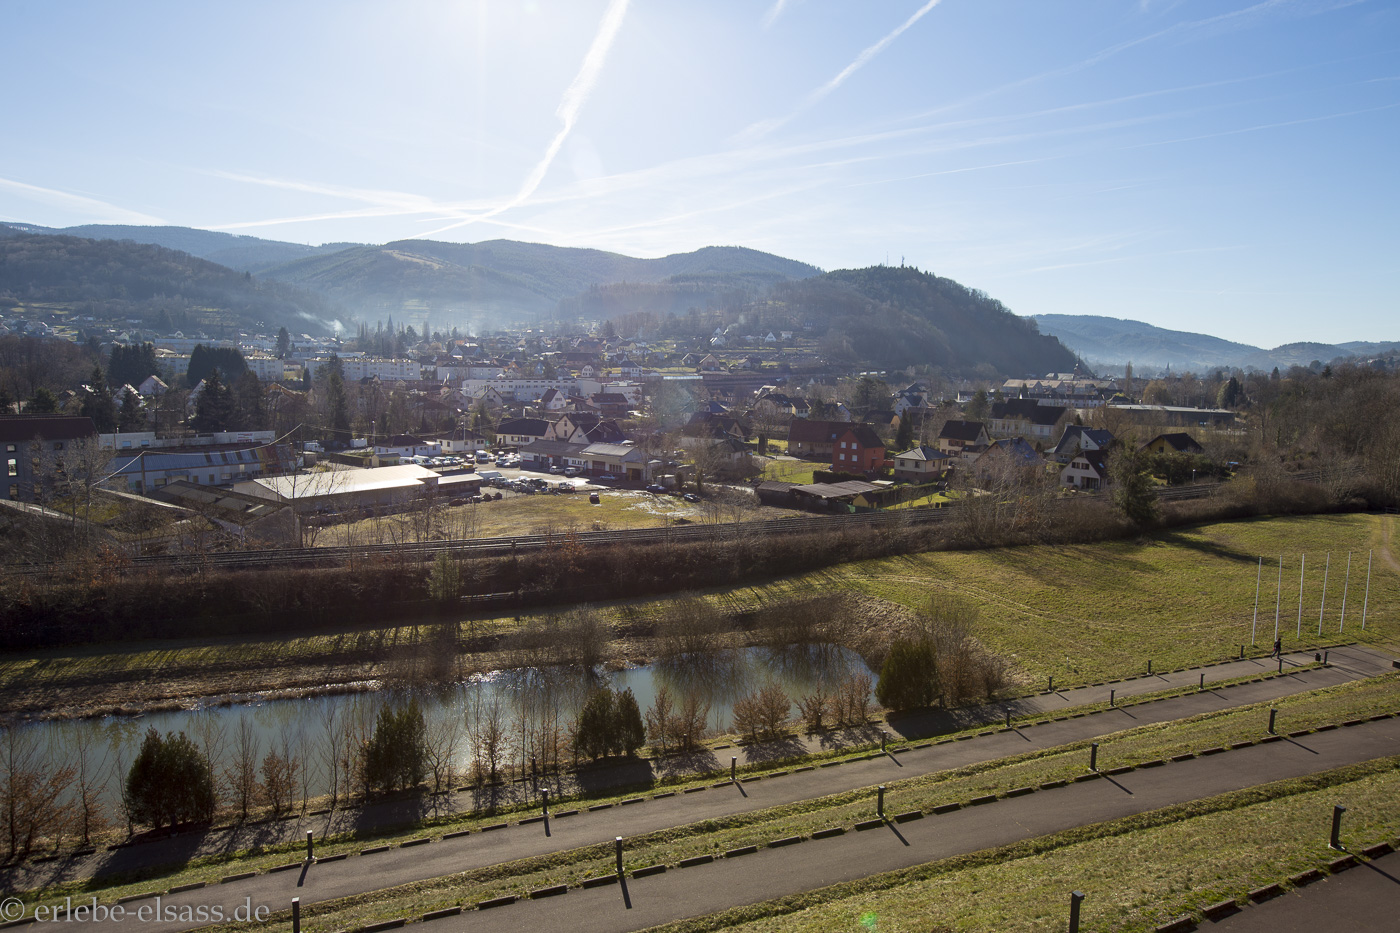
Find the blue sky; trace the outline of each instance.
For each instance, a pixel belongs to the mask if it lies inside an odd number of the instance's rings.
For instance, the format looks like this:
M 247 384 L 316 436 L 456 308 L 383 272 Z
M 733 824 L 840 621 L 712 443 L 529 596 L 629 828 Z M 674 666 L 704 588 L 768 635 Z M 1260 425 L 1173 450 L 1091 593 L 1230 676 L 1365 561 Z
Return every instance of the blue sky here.
M 654 256 L 712 245 L 745 245 L 833 269 L 903 261 L 986 291 L 1019 313 L 1106 314 L 1268 346 L 1299 340 L 1400 340 L 1400 3 L 1379 0 L 886 0 L 882 2 L 594 0 L 507 2 L 46 3 L 11 0 L 0 5 L 8 76 L 0 154 L 0 219 L 59 226 L 93 222 L 184 225 L 300 242 L 520 239 Z

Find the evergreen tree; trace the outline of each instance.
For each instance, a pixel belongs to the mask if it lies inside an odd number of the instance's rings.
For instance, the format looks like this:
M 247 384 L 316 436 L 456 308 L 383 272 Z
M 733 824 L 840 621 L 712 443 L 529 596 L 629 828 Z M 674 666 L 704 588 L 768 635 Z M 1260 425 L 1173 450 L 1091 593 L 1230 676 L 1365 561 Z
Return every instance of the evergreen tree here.
M 25 405 L 24 412 L 30 414 L 49 414 L 56 413 L 59 407 L 57 398 L 47 387 L 39 386 Z
M 119 430 L 125 433 L 143 431 L 146 425 L 146 420 L 139 397 L 134 392 L 124 392 L 118 416 L 118 422 Z
M 254 372 L 248 371 L 238 378 L 234 391 L 237 409 L 237 428 L 243 430 L 263 430 L 267 428 L 269 419 L 264 397 L 263 387 Z
M 580 713 L 575 732 L 574 743 L 576 753 L 594 759 L 610 754 L 617 746 L 615 731 L 615 713 L 616 697 L 613 691 L 603 687 L 590 695 Z
M 213 369 L 204 381 L 204 386 L 196 403 L 195 416 L 191 425 L 198 431 L 206 433 L 219 432 L 237 429 L 238 410 L 236 400 L 230 387 L 224 382 L 218 369 Z
M 279 328 L 278 334 L 276 340 L 276 355 L 278 359 L 284 359 L 289 351 L 291 339 L 288 331 L 285 326 Z
M 7 387 L 0 386 L 0 414 L 9 414 L 13 413 L 16 400 Z
M 372 736 L 365 747 L 363 760 L 365 784 L 371 789 L 387 791 L 412 787 L 423 779 L 427 769 L 426 725 L 418 700 L 414 698 L 401 705 L 387 705 L 380 710 Z
M 897 452 L 907 451 L 912 447 L 913 435 L 913 417 L 907 412 L 900 419 L 895 442 L 895 448 Z
M 1131 437 L 1110 454 L 1108 465 L 1110 480 L 1113 485 L 1113 500 L 1115 505 L 1130 521 L 1139 526 L 1149 526 L 1156 522 L 1161 511 L 1155 485 L 1149 471 L 1151 466 L 1147 452 L 1134 449 L 1135 443 Z
M 333 354 L 325 368 L 326 404 L 327 414 L 332 430 L 343 435 L 349 432 L 349 412 L 343 374 L 343 367 L 337 355 Z
M 884 706 L 893 710 L 908 710 L 931 706 L 939 698 L 940 690 L 936 653 L 932 641 L 927 638 L 913 640 L 900 638 L 894 641 L 882 666 L 876 688 L 876 698 Z
M 646 731 L 641 712 L 633 691 L 630 687 L 617 694 L 615 708 L 615 727 L 618 749 L 622 754 L 633 755 L 646 743 Z
M 214 790 L 209 770 L 197 746 L 183 733 L 168 733 L 163 737 L 151 726 L 126 777 L 126 805 L 131 819 L 158 829 L 211 818 L 215 803 Z
M 85 390 L 80 410 L 80 414 L 90 417 L 99 433 L 113 433 L 117 427 L 117 413 L 116 404 L 100 366 L 95 365 L 90 376 L 90 384 Z

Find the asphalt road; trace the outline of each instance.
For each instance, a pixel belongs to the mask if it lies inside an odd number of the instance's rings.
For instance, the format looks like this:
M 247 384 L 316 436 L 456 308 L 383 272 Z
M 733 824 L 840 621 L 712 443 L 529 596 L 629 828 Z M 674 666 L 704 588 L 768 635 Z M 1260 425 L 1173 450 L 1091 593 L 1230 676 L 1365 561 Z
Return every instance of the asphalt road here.
M 1361 668 L 1379 667 L 1379 657 L 1362 651 L 1333 654 L 1346 665 L 1134 706 L 860 761 L 737 785 L 732 785 L 552 819 L 545 823 L 521 825 L 254 877 L 163 898 L 164 905 L 255 903 L 284 908 L 295 895 L 308 904 L 540 854 L 592 844 L 715 817 L 764 808 L 1091 738 L 1124 729 L 1339 683 L 1357 676 Z M 660 884 L 666 894 L 619 916 L 640 926 L 710 911 L 1072 827 L 1400 751 L 1400 720 L 1387 720 L 1098 780 L 884 829 L 723 861 L 714 865 L 628 881 L 631 898 Z M 599 892 L 570 890 L 568 896 L 523 904 L 480 915 L 516 924 L 516 913 L 550 909 L 549 903 L 591 904 Z M 1100 750 L 1100 768 L 1113 767 L 1111 742 Z M 178 930 L 196 924 L 143 924 L 153 929 Z M 823 853 L 840 849 L 833 842 L 856 847 L 830 860 Z M 897 788 L 892 790 L 886 812 L 898 813 Z M 869 849 L 871 839 L 895 840 L 895 845 Z M 703 870 L 704 885 L 686 881 Z M 742 884 L 728 882 L 732 871 Z M 477 922 L 464 914 L 462 924 Z M 626 925 L 599 929 L 633 929 Z
M 1369 933 L 1393 933 L 1400 928 L 1400 853 L 1390 853 L 1244 909 L 1218 921 L 1202 923 L 1198 929 L 1210 933 Z

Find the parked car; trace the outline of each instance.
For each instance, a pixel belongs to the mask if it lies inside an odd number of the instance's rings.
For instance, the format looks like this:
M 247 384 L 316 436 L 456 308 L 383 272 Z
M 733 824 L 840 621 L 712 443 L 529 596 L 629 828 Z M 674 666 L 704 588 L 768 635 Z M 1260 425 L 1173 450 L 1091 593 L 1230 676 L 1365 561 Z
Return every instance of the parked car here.
M 600 504 L 600 497 L 599 493 L 595 491 L 590 493 L 589 498 L 589 502 L 592 504 Z
M 645 491 L 655 494 L 663 494 L 667 492 L 667 488 L 659 484 L 650 484 L 645 487 Z
M 580 471 L 575 467 L 568 467 L 564 469 L 563 474 L 567 477 L 574 477 L 578 476 Z
M 558 465 L 554 465 L 549 467 L 549 473 L 555 475 L 562 475 L 564 472 L 564 468 Z
M 685 493 L 682 498 L 688 502 L 697 503 L 701 501 L 700 497 L 696 494 L 692 493 Z
M 609 473 L 605 473 L 597 477 L 597 479 L 605 481 L 615 481 L 619 478 L 617 476 Z

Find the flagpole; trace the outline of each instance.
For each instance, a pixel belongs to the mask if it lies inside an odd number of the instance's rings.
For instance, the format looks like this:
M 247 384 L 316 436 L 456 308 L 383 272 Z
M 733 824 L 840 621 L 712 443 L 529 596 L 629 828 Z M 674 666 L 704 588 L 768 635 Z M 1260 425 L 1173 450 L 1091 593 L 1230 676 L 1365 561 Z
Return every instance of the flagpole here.
M 1304 577 L 1306 556 L 1304 552 L 1300 562 L 1300 579 L 1299 602 L 1296 637 L 1301 638 L 1301 625 L 1303 614 Z
M 1324 575 L 1324 584 L 1320 608 L 1318 632 L 1319 638 L 1322 634 L 1323 624 L 1323 618 L 1325 611 L 1325 603 L 1327 587 L 1328 575 L 1330 571 L 1330 550 L 1326 555 Z
M 1368 550 L 1368 561 L 1367 580 L 1365 593 L 1365 597 L 1363 601 L 1362 630 L 1365 631 L 1366 622 L 1366 618 L 1369 596 L 1369 587 L 1371 572 L 1371 563 L 1373 552 Z
M 1352 554 L 1349 550 L 1347 561 L 1346 572 L 1344 580 L 1344 589 L 1339 624 L 1339 633 L 1344 632 L 1346 601 L 1348 592 L 1350 568 Z
M 1257 573 L 1256 586 L 1256 598 L 1254 608 L 1254 614 L 1251 632 L 1251 646 L 1255 645 L 1256 641 L 1255 636 L 1257 625 L 1258 606 L 1260 589 L 1260 584 L 1262 577 L 1262 555 L 1259 559 L 1259 568 Z

